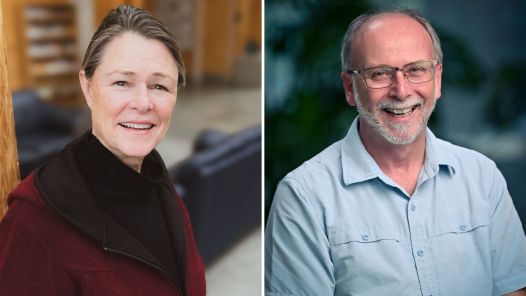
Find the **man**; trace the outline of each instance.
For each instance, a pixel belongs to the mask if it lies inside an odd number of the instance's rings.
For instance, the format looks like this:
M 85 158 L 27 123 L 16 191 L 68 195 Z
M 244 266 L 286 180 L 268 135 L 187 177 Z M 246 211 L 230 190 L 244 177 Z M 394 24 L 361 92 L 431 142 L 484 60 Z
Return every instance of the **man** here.
M 504 295 L 526 295 L 526 254 L 526 238 L 503 177 L 492 161 L 477 152 L 456 146 L 436 138 L 426 126 L 441 91 L 442 54 L 438 37 L 428 21 L 412 11 L 391 11 L 362 15 L 352 22 L 344 39 L 342 51 L 342 78 L 348 104 L 357 107 L 359 115 L 353 122 L 347 135 L 289 174 L 280 182 L 274 198 L 265 233 L 265 295 Z

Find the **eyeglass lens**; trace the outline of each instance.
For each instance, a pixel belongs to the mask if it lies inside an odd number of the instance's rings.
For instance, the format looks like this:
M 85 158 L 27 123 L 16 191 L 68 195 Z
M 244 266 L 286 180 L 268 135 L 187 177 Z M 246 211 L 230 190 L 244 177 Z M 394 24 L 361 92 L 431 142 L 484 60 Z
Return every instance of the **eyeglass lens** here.
M 395 67 L 376 67 L 363 70 L 363 74 L 366 81 L 367 86 L 371 88 L 382 88 L 391 86 L 396 75 L 396 71 L 401 70 L 404 74 L 405 77 L 409 82 L 417 84 L 427 82 L 433 79 L 434 73 L 434 63 L 431 61 L 421 61 L 408 64 L 404 66 L 400 69 Z

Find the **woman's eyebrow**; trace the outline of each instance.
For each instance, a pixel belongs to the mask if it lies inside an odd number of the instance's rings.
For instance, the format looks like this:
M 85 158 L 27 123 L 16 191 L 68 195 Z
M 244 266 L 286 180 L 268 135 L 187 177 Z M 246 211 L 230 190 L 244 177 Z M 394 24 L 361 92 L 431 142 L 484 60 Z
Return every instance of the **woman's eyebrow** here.
M 114 74 L 120 74 L 126 76 L 135 76 L 136 74 L 135 72 L 126 70 L 115 70 L 106 74 L 105 76 L 110 76 Z
M 116 74 L 118 74 L 126 76 L 132 76 L 132 77 L 136 75 L 136 73 L 132 71 L 126 70 L 115 70 L 106 74 L 105 76 L 110 76 Z M 172 82 L 175 81 L 175 80 L 172 75 L 167 74 L 162 72 L 155 72 L 150 75 L 161 78 L 168 79 Z
M 155 72 L 151 74 L 156 77 L 168 79 L 172 82 L 176 80 L 171 75 L 160 72 Z

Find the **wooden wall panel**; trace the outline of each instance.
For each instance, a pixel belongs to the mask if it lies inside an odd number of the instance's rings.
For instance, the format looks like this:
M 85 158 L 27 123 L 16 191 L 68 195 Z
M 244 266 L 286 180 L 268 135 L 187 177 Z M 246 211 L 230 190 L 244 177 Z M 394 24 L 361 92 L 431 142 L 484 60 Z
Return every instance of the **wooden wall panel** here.
M 235 58 L 242 54 L 245 50 L 246 43 L 250 26 L 250 2 L 255 2 L 252 0 L 236 0 L 236 5 L 234 14 L 233 19 L 233 24 L 235 29 L 234 34 L 234 52 Z
M 258 44 L 261 49 L 262 41 L 262 2 L 259 0 L 250 0 L 249 22 L 250 22 L 247 39 Z
M 261 46 L 261 1 L 257 0 L 236 0 L 236 10 L 234 18 L 235 34 L 235 53 L 236 57 L 244 53 L 249 42 Z
M 233 19 L 235 0 L 205 0 L 202 7 L 204 15 L 203 37 L 202 44 L 202 63 L 203 71 L 205 76 L 225 79 L 229 79 L 231 75 L 233 64 L 234 32 Z

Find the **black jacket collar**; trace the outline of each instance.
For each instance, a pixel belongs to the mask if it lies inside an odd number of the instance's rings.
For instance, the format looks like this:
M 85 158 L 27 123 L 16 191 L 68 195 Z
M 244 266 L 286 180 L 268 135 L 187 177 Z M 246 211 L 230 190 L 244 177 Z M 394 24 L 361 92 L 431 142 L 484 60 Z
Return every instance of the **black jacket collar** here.
M 76 139 L 67 145 L 61 153 L 47 163 L 36 170 L 34 181 L 37 188 L 46 204 L 57 212 L 77 229 L 92 239 L 100 243 L 104 249 L 134 258 L 162 271 L 169 276 L 169 272 L 164 268 L 162 263 L 154 256 L 133 236 L 97 206 L 75 157 L 75 151 L 82 140 Z M 186 274 L 186 236 L 182 218 L 182 213 L 179 203 L 173 197 L 177 195 L 172 185 L 166 168 L 163 163 L 162 185 L 167 194 L 162 195 L 161 201 L 165 214 L 172 243 L 178 246 L 173 246 L 184 252 L 176 252 L 177 260 L 183 264 L 183 274 Z M 181 291 L 185 291 L 185 282 L 181 283 L 172 277 L 171 278 Z M 162 162 L 158 153 L 154 149 L 153 156 Z

